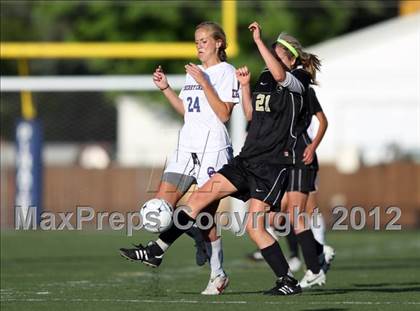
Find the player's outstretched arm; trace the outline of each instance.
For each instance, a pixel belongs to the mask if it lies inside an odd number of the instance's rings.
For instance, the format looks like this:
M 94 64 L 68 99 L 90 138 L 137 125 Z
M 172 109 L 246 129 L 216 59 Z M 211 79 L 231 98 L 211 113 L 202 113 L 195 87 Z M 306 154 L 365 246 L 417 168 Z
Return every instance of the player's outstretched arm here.
M 171 88 L 163 71 L 161 66 L 159 65 L 153 74 L 153 80 L 155 84 L 163 93 L 170 103 L 179 114 L 184 115 L 185 112 L 182 100 L 179 98 L 175 91 Z
M 221 121 L 224 123 L 228 121 L 231 115 L 232 110 L 235 105 L 231 102 L 225 102 L 220 99 L 217 93 L 209 81 L 207 80 L 202 71 L 196 64 L 190 63 L 185 66 L 186 72 L 192 76 L 195 80 L 203 89 L 205 95 L 211 107 Z
M 241 67 L 236 70 L 236 75 L 237 79 L 241 85 L 242 101 L 242 105 L 245 116 L 248 122 L 252 119 L 252 111 L 253 113 L 252 102 L 251 91 L 250 84 L 251 74 L 246 66 L 242 67 Z
M 254 22 L 249 25 L 248 29 L 252 32 L 254 41 L 255 42 L 262 57 L 267 67 L 271 73 L 274 79 L 278 82 L 284 81 L 286 77 L 286 73 L 283 67 L 277 59 L 273 55 L 262 40 L 261 37 L 261 28 L 257 22 Z

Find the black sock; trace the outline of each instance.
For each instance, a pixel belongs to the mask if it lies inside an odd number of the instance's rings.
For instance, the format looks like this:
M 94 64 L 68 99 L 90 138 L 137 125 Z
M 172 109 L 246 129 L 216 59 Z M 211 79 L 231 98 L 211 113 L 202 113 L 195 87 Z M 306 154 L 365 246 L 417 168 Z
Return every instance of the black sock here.
M 288 264 L 277 241 L 276 240 L 273 244 L 265 248 L 261 249 L 261 253 L 265 260 L 276 275 L 277 277 L 281 277 L 287 275 L 289 268 Z
M 186 231 L 186 234 L 191 237 L 194 241 L 199 242 L 203 241 L 203 239 L 204 239 L 200 229 L 197 227 L 196 226 L 192 226 L 189 230 Z
M 286 237 L 287 241 L 290 251 L 290 257 L 299 257 L 299 253 L 298 242 L 296 236 L 292 227 L 290 228 L 290 232 Z
M 320 269 L 320 265 L 318 259 L 316 248 L 316 241 L 313 235 L 312 230 L 309 229 L 300 233 L 296 235 L 297 240 L 301 247 L 306 266 L 310 270 L 315 274 L 319 273 Z
M 155 256 L 159 256 L 164 254 L 164 252 L 160 247 L 158 244 L 154 243 L 149 246 L 148 244 L 148 246 L 152 255 Z
M 164 242 L 170 245 L 176 240 L 184 233 L 190 229 L 190 226 L 186 229 L 182 229 L 177 227 L 174 222 L 170 228 L 166 231 L 159 235 L 159 238 Z M 188 214 L 181 210 L 178 214 L 178 221 L 179 225 L 184 226 L 185 226 L 189 223 L 193 224 L 196 221 L 188 215 Z

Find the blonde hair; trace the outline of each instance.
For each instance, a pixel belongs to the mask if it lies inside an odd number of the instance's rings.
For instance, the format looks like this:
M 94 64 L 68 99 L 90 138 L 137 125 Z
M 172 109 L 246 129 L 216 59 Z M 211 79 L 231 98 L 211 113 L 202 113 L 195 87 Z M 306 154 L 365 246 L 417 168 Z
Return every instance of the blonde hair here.
M 196 26 L 196 30 L 201 29 L 199 28 L 204 28 L 208 29 L 211 33 L 212 38 L 216 40 L 217 41 L 221 41 L 221 45 L 218 49 L 218 56 L 221 61 L 226 61 L 227 59 L 227 55 L 225 49 L 226 51 L 227 45 L 226 36 L 224 31 L 222 27 L 218 24 L 214 22 L 209 21 L 205 21 Z
M 276 40 L 284 40 L 288 43 L 297 51 L 298 55 L 295 62 L 294 67 L 295 69 L 298 65 L 302 65 L 304 70 L 310 74 L 311 78 L 311 84 L 317 84 L 316 77 L 316 72 L 320 70 L 321 62 L 319 58 L 315 55 L 304 51 L 302 46 L 298 40 L 294 37 L 286 33 L 281 33 Z M 293 58 L 294 56 L 286 46 L 286 50 L 290 58 Z

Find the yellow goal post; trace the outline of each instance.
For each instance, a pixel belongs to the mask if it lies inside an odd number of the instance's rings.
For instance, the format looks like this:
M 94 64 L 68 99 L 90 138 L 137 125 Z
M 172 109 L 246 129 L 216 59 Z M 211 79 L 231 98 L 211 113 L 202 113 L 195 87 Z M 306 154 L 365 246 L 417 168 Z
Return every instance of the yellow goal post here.
M 128 58 L 139 59 L 174 58 L 190 58 L 195 56 L 196 50 L 194 43 L 180 42 L 130 42 L 125 43 L 117 42 L 108 43 L 102 42 L 72 43 L 64 42 L 47 42 L 43 43 L 35 42 L 2 42 L 0 49 L 1 58 L 6 59 L 39 59 L 62 58 Z M 238 52 L 237 35 L 236 0 L 222 0 L 221 5 L 222 25 L 226 34 L 228 43 L 227 52 L 230 56 L 236 56 Z

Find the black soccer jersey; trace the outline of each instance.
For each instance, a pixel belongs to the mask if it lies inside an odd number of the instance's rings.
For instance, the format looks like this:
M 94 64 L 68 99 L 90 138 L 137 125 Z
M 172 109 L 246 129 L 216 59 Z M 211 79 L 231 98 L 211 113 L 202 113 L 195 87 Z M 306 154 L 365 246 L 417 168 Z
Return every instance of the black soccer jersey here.
M 311 123 L 312 117 L 317 113 L 322 111 L 322 108 L 316 96 L 316 94 L 313 88 L 309 88 L 304 98 L 305 103 L 303 107 L 302 111 L 297 122 L 297 134 L 298 136 L 295 150 L 296 158 L 295 167 L 300 168 L 318 169 L 318 162 L 317 157 L 315 152 L 313 163 L 306 165 L 302 162 L 304 150 L 312 142 L 309 136 L 307 131 Z
M 276 164 L 294 164 L 295 158 L 294 150 L 297 138 L 296 125 L 304 104 L 303 95 L 292 92 L 286 87 L 281 86 L 273 77 L 269 70 L 264 70 L 261 74 L 254 89 L 252 96 L 253 113 L 247 137 L 239 156 L 251 162 L 262 162 Z M 304 71 L 300 69 L 290 72 L 303 84 L 305 91 L 309 84 L 310 76 Z
M 297 134 L 299 135 L 307 131 L 311 123 L 312 117 L 315 114 L 322 111 L 322 108 L 316 96 L 316 94 L 313 88 L 309 87 L 304 97 L 304 101 L 305 103 L 299 115 L 299 118 L 297 122 Z

